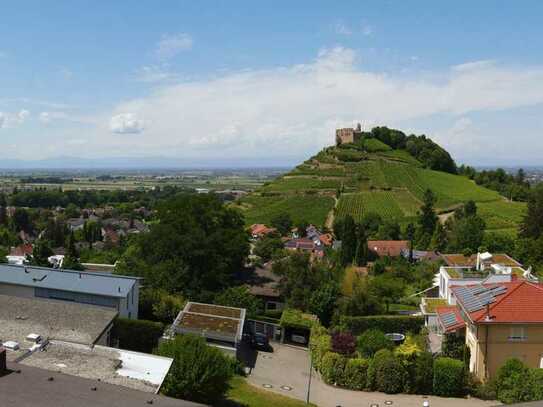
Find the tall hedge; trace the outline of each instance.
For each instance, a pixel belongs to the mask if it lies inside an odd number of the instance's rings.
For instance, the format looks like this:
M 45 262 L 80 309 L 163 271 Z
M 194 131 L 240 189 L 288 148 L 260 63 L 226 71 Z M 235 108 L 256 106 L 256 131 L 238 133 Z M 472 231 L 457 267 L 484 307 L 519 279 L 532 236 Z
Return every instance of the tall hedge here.
M 385 333 L 404 333 L 411 332 L 418 333 L 424 325 L 424 317 L 421 316 L 387 315 L 381 316 L 342 316 L 340 319 L 340 325 L 357 336 L 370 329 L 374 329 L 379 330 Z
M 363 390 L 367 388 L 367 373 L 369 365 L 369 361 L 367 359 L 359 358 L 354 358 L 348 360 L 345 368 L 343 380 L 345 386 L 352 390 Z
M 123 318 L 117 318 L 114 322 L 112 333 L 113 340 L 118 342 L 119 348 L 129 350 L 147 353 L 151 353 L 158 345 L 158 341 L 161 337 L 164 331 L 165 326 L 162 323 L 158 322 L 143 320 L 135 320 Z
M 344 385 L 344 373 L 347 362 L 347 358 L 337 353 L 331 352 L 327 352 L 324 356 L 322 360 L 321 367 L 321 373 L 322 377 L 326 383 L 331 384 Z
M 381 359 L 375 367 L 375 384 L 376 390 L 390 394 L 394 394 L 403 392 L 406 386 L 406 383 L 408 379 L 408 375 L 404 366 L 396 356 L 392 355 L 391 357 Z
M 466 375 L 464 363 L 462 361 L 445 357 L 441 357 L 436 359 L 435 360 L 433 366 L 433 391 L 435 395 L 449 397 L 461 396 L 465 394 L 466 380 Z

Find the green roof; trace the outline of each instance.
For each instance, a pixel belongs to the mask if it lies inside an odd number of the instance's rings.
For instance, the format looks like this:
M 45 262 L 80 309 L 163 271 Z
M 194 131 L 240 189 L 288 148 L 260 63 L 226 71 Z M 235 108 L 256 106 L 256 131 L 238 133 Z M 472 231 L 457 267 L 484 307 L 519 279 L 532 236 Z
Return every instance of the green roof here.
M 436 312 L 436 308 L 442 306 L 447 306 L 448 304 L 447 300 L 443 298 L 424 298 L 423 300 L 423 304 L 424 312 L 427 313 L 434 313 Z
M 302 311 L 295 309 L 285 309 L 282 314 L 280 324 L 283 327 L 290 327 L 311 329 L 314 324 L 318 319 L 316 315 L 304 313 Z

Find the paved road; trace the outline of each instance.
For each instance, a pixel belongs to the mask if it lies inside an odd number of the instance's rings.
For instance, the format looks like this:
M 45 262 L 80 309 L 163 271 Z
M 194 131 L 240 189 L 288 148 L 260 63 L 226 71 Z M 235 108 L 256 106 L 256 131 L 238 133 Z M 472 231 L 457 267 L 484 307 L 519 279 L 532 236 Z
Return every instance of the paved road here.
M 274 353 L 267 353 L 259 352 L 254 368 L 248 378 L 250 383 L 261 388 L 271 385 L 269 390 L 306 401 L 309 372 L 309 360 L 307 351 L 285 345 L 274 344 Z M 465 399 L 443 398 L 432 396 L 425 398 L 415 395 L 391 395 L 375 392 L 362 392 L 346 390 L 324 384 L 314 373 L 312 379 L 310 401 L 321 407 L 370 407 L 373 403 L 382 407 L 388 405 L 406 407 L 421 407 L 424 400 L 428 400 L 431 407 L 451 407 L 455 406 L 470 407 L 484 407 L 496 405 L 498 403 L 472 399 Z M 281 386 L 289 386 L 292 390 L 282 389 Z

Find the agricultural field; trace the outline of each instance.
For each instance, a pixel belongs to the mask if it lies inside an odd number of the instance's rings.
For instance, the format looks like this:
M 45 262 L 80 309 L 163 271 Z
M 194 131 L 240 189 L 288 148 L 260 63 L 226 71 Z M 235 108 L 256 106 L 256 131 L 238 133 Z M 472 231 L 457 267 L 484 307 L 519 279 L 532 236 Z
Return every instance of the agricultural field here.
M 288 177 L 283 177 L 269 184 L 262 187 L 260 191 L 267 192 L 286 192 L 293 191 L 316 190 L 327 190 L 336 191 L 341 185 L 341 179 L 319 179 L 318 177 L 306 176 L 294 177 L 290 176 Z
M 526 209 L 526 204 L 521 202 L 510 202 L 503 199 L 498 201 L 479 203 L 477 205 L 479 214 L 485 221 L 487 225 L 487 229 L 493 230 L 494 229 L 499 230 L 501 229 L 506 230 L 514 228 L 521 222 Z
M 327 196 L 297 194 L 299 195 L 265 196 L 252 195 L 244 198 L 233 206 L 241 210 L 245 217 L 245 221 L 247 225 L 258 223 L 270 224 L 271 220 L 278 215 L 282 213 L 288 213 L 295 223 L 304 220 L 319 226 L 323 226 L 328 214 L 334 206 L 334 198 Z
M 406 216 L 396 201 L 395 194 L 391 191 L 367 191 L 359 193 L 343 194 L 340 198 L 336 217 L 340 218 L 350 214 L 357 221 L 361 220 L 364 215 L 368 213 L 373 212 L 378 214 L 385 219 L 395 219 L 399 220 Z

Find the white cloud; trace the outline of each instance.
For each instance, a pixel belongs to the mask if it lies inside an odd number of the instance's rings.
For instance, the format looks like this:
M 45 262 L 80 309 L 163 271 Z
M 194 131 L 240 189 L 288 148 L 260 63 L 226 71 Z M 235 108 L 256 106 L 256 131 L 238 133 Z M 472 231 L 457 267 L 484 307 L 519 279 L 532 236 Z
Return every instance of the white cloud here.
M 28 110 L 24 109 L 23 109 L 19 111 L 18 115 L 17 115 L 20 122 L 21 123 L 22 123 L 30 116 L 30 112 Z
M 161 39 L 158 43 L 156 47 L 155 53 L 158 58 L 162 60 L 166 60 L 172 58 L 178 54 L 183 51 L 190 50 L 193 44 L 193 39 L 189 34 L 185 33 L 178 33 L 180 34 L 168 35 L 163 35 Z
M 134 114 L 130 113 L 124 113 L 113 116 L 110 120 L 110 128 L 111 132 L 118 134 L 135 134 L 140 133 L 144 131 L 145 125 L 144 121 L 137 118 Z
M 150 83 L 154 83 L 168 81 L 178 78 L 178 76 L 170 71 L 169 70 L 167 65 L 152 65 L 148 66 L 144 66 L 138 70 L 134 76 L 134 79 L 140 82 Z
M 4 127 L 5 121 L 5 114 L 2 112 L 0 112 L 0 129 Z
M 68 119 L 68 115 L 66 113 L 59 111 L 47 112 L 49 111 L 43 111 L 45 112 L 41 112 L 39 116 L 39 120 L 44 123 L 49 123 L 56 120 L 61 119 Z
M 322 50 L 314 61 L 305 64 L 268 69 L 232 72 L 208 79 L 173 83 L 157 89 L 148 96 L 120 104 L 113 110 L 110 130 L 117 133 L 141 133 L 144 127 L 143 119 L 154 124 L 140 138 L 101 138 L 100 143 L 150 154 L 168 154 L 182 156 L 198 156 L 205 147 L 208 155 L 222 156 L 227 149 L 238 156 L 298 155 L 303 156 L 333 142 L 333 133 L 336 126 L 349 125 L 355 120 L 400 127 L 404 121 L 423 120 L 431 115 L 442 114 L 455 118 L 474 112 L 495 112 L 543 103 L 543 67 L 510 67 L 484 63 L 469 69 L 452 68 L 445 71 L 409 77 L 403 75 L 383 74 L 364 71 L 358 64 L 357 52 L 349 49 L 338 47 Z M 431 128 L 426 128 L 427 135 L 432 136 Z
M 370 36 L 373 34 L 374 30 L 372 26 L 367 24 L 362 24 L 361 29 L 361 33 L 365 36 Z
M 349 36 L 353 34 L 353 32 L 351 28 L 344 23 L 343 22 L 339 22 L 334 25 L 334 30 L 337 34 L 342 35 Z

